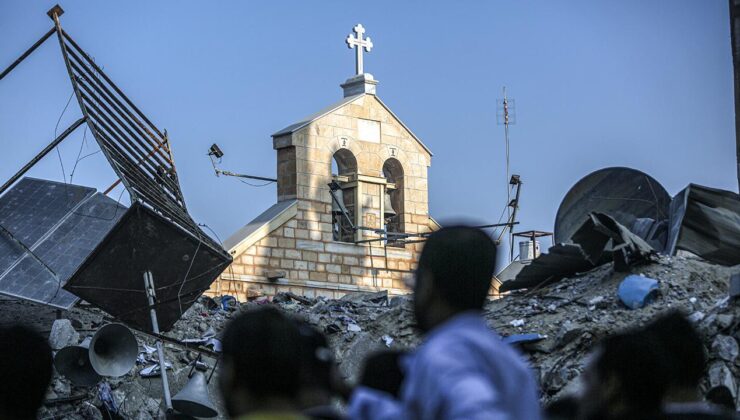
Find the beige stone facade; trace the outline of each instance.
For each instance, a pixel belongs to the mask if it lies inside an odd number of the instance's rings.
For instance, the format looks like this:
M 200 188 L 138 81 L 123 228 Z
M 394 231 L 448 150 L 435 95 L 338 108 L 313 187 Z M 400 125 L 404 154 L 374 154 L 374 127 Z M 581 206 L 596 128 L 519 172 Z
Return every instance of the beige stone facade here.
M 408 293 L 404 280 L 415 267 L 422 243 L 385 243 L 377 230 L 405 233 L 425 233 L 437 227 L 429 217 L 427 172 L 431 162 L 431 152 L 373 93 L 362 93 L 346 98 L 324 111 L 273 134 L 273 146 L 277 153 L 278 202 L 226 241 L 225 245 L 235 260 L 212 286 L 210 294 L 235 294 L 241 301 L 256 294 L 271 295 L 281 291 L 291 291 L 301 295 L 337 297 L 351 291 L 388 290 L 390 294 Z M 343 214 L 334 211 L 329 185 L 333 180 L 341 187 L 343 201 L 352 222 L 359 229 L 353 230 Z

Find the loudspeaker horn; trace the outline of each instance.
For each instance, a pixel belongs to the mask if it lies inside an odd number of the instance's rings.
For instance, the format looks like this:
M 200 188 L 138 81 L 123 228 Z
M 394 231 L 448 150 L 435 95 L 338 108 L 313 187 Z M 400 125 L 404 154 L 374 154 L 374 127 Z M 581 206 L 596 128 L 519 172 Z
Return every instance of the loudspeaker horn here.
M 121 324 L 108 324 L 98 330 L 92 338 L 89 348 L 89 356 L 90 362 L 93 368 L 99 375 L 104 376 L 116 377 L 124 375 L 132 369 L 136 362 L 138 354 L 138 344 L 134 335 L 128 328 Z
M 172 404 L 174 409 L 181 413 L 195 417 L 200 417 L 207 418 L 216 417 L 218 413 L 213 403 L 211 402 L 208 391 L 206 378 L 204 374 L 196 369 L 188 382 L 176 396 L 172 398 Z
M 90 362 L 89 351 L 90 338 L 88 337 L 79 345 L 64 347 L 57 352 L 54 358 L 54 365 L 57 371 L 62 375 L 68 378 L 73 384 L 86 387 L 93 386 L 99 382 L 101 377 L 95 370 Z

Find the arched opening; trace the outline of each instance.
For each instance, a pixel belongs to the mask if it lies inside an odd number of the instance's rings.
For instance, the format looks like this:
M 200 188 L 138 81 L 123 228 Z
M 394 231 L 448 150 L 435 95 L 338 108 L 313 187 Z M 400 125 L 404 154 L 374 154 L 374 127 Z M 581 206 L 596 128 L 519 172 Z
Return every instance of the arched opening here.
M 392 233 L 404 233 L 404 172 L 401 164 L 396 158 L 388 158 L 383 165 L 383 174 L 389 184 L 385 189 L 384 204 L 384 216 L 386 231 L 389 232 L 389 238 L 393 237 Z M 396 246 L 403 247 L 403 244 L 395 244 L 389 241 L 389 246 Z
M 342 148 L 338 150 L 333 154 L 332 163 L 332 175 L 351 175 L 357 172 L 357 162 L 355 157 L 350 150 Z
M 332 199 L 333 238 L 335 241 L 348 242 L 354 242 L 355 233 L 351 226 L 350 220 L 354 222 L 356 209 L 355 200 L 355 187 L 344 187 L 342 182 L 339 182 L 341 189 L 334 192 L 336 198 L 339 203 L 337 203 Z M 331 171 L 332 178 L 339 176 L 351 176 L 357 173 L 357 162 L 355 156 L 347 149 L 340 149 L 334 153 L 332 158 Z

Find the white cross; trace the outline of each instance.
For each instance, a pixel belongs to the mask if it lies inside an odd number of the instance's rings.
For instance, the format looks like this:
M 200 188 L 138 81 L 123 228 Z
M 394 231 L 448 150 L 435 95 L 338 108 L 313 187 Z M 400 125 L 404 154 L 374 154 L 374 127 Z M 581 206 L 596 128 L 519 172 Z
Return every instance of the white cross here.
M 370 37 L 363 39 L 363 35 L 366 29 L 361 24 L 357 24 L 352 30 L 358 35 L 353 38 L 353 34 L 349 34 L 345 41 L 350 49 L 356 47 L 356 74 L 358 75 L 363 74 L 363 54 L 362 49 L 364 48 L 366 52 L 370 52 L 373 46 L 372 42 Z

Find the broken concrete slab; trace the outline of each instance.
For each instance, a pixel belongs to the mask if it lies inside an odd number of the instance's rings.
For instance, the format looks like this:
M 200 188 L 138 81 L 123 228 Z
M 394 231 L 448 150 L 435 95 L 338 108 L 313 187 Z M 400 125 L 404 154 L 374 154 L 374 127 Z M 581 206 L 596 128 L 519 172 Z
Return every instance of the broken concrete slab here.
M 733 397 L 737 396 L 736 392 L 737 388 L 732 370 L 723 362 L 715 362 L 710 367 L 708 371 L 708 380 L 710 387 L 723 386 L 727 387 L 732 393 Z
M 740 350 L 737 341 L 733 337 L 721 334 L 716 336 L 712 343 L 711 350 L 713 354 L 720 359 L 732 363 L 734 363 L 738 356 Z
M 69 319 L 58 319 L 53 322 L 49 338 L 49 343 L 52 349 L 59 350 L 65 347 L 78 344 L 80 337 Z

